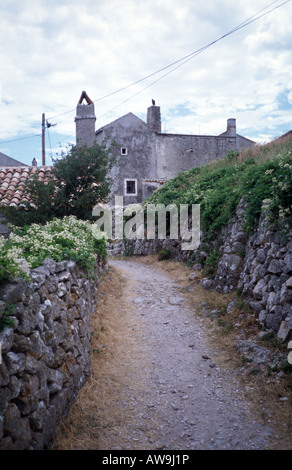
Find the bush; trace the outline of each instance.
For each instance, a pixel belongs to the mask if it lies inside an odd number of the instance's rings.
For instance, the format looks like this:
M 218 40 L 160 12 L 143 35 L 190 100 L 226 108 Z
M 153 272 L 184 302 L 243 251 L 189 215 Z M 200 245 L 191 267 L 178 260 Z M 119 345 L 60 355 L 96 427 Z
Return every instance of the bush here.
M 158 259 L 159 261 L 171 259 L 171 249 L 168 247 L 165 248 L 160 250 L 158 254 Z
M 201 218 L 201 226 L 204 236 L 204 240 L 207 244 L 216 240 L 223 227 L 227 225 L 234 215 L 238 204 L 242 197 L 247 203 L 245 229 L 250 232 L 258 222 L 264 203 L 266 207 L 266 212 L 273 224 L 278 223 L 282 228 L 291 224 L 292 204 L 292 141 L 285 146 L 285 152 L 269 160 L 262 160 L 262 155 L 259 159 L 247 157 L 244 161 L 239 154 L 233 154 L 218 162 L 181 173 L 175 178 L 167 182 L 153 193 L 144 203 L 160 204 L 200 204 Z
M 25 270 L 23 266 L 22 259 L 26 260 L 29 268 L 35 268 L 41 265 L 45 258 L 50 258 L 56 261 L 69 260 L 75 260 L 79 266 L 91 272 L 96 263 L 97 257 L 105 258 L 107 253 L 105 238 L 97 238 L 97 233 L 93 231 L 94 225 L 87 221 L 79 220 L 73 216 L 69 216 L 62 219 L 55 219 L 43 225 L 38 224 L 34 224 L 20 228 L 15 228 L 9 239 L 0 239 L 0 246 L 1 250 L 0 261 L 0 281 L 6 280 L 13 277 L 20 276 L 25 276 Z
M 106 201 L 109 196 L 112 181 L 109 176 L 109 172 L 114 162 L 114 142 L 107 149 L 104 143 L 100 146 L 95 144 L 91 147 L 72 146 L 69 150 L 58 159 L 54 160 L 51 179 L 47 182 L 40 181 L 37 174 L 30 177 L 26 182 L 24 196 L 29 202 L 22 203 L 26 208 L 5 207 L 1 210 L 8 221 L 14 225 L 22 226 L 34 223 L 44 223 L 55 218 L 73 215 L 82 220 L 93 220 L 92 211 L 96 204 L 101 201 Z

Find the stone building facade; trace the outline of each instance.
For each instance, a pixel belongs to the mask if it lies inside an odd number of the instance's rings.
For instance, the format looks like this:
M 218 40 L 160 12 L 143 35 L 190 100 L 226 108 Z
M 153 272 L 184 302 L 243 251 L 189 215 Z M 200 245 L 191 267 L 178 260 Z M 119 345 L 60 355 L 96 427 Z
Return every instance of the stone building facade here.
M 119 154 L 111 175 L 113 180 L 112 195 L 123 196 L 125 205 L 136 203 L 140 203 L 165 181 L 174 177 L 180 172 L 204 165 L 214 160 L 224 158 L 228 152 L 250 147 L 254 142 L 236 133 L 236 119 L 228 119 L 226 131 L 217 136 L 173 134 L 161 132 L 161 108 L 153 103 L 147 110 L 147 123 L 131 113 L 127 114 L 95 131 L 95 117 L 94 104 L 84 91 L 77 105 L 75 122 L 76 126 L 76 143 L 82 145 L 92 145 L 95 140 L 99 145 L 107 138 L 117 141 Z

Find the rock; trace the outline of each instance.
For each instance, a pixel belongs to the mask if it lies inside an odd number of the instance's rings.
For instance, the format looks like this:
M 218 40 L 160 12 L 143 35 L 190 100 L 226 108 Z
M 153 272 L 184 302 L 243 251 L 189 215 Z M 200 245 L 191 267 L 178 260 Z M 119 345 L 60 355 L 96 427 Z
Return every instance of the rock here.
M 258 300 L 262 299 L 262 298 L 264 294 L 267 290 L 267 287 L 266 280 L 262 278 L 263 279 L 260 279 L 253 290 L 253 294 L 254 298 Z
M 246 243 L 246 242 L 248 238 L 248 234 L 245 232 L 242 231 L 238 232 L 235 236 L 235 238 L 237 242 Z
M 185 300 L 182 298 L 177 296 L 173 296 L 168 299 L 170 304 L 173 305 L 181 305 L 181 303 Z
M 292 289 L 289 289 L 284 285 L 281 290 L 280 295 L 280 304 L 284 304 L 292 302 Z
M 266 363 L 269 359 L 269 351 L 266 347 L 259 346 L 249 340 L 241 340 L 237 343 L 236 347 L 243 355 L 254 362 L 258 364 Z
M 285 306 L 275 306 L 274 310 L 272 312 L 268 312 L 266 317 L 266 321 L 265 325 L 269 328 L 270 328 L 274 331 L 277 332 L 280 326 L 281 322 L 285 317 L 287 315 L 285 311 Z
M 4 431 L 14 442 L 14 450 L 23 450 L 27 449 L 31 439 L 31 434 L 29 426 L 29 420 L 26 418 L 22 418 L 18 409 L 16 405 L 12 403 L 8 408 L 5 415 L 4 426 Z
M 261 325 L 265 325 L 267 316 L 267 311 L 263 309 L 263 310 L 260 311 L 258 317 L 259 322 Z
M 8 352 L 5 356 L 5 362 L 10 374 L 15 374 L 23 372 L 25 368 L 25 355 L 22 353 L 17 354 L 13 352 Z
M 285 272 L 288 273 L 292 273 L 292 253 L 288 252 L 290 253 L 287 253 L 284 259 L 285 267 Z
M 259 249 L 258 251 L 257 249 L 256 260 L 260 263 L 264 263 L 266 259 L 266 254 L 264 249 Z
M 207 290 L 211 289 L 213 285 L 213 281 L 209 279 L 205 278 L 203 280 L 202 278 L 201 284 L 203 288 Z
M 36 289 L 40 288 L 45 282 L 46 280 L 46 274 L 44 273 L 39 272 L 35 271 L 32 271 L 31 274 L 32 282 L 32 286 Z
M 255 283 L 256 283 L 261 279 L 263 278 L 266 273 L 266 270 L 262 264 L 260 264 L 256 266 L 253 272 L 252 281 L 250 282 Z
M 278 274 L 278 273 L 282 272 L 282 268 L 281 263 L 279 260 L 275 259 L 272 259 L 267 269 L 267 271 L 274 274 Z
M 70 272 L 66 271 L 62 271 L 62 272 L 57 273 L 57 279 L 59 282 L 63 282 L 68 280 L 72 277 L 71 276 Z
M 0 318 L 2 317 L 6 309 L 6 307 L 5 302 L 4 302 L 0 300 Z
M 231 314 L 234 310 L 236 306 L 236 302 L 234 301 L 232 301 L 228 304 L 227 309 L 227 314 Z
M 25 282 L 22 280 L 18 280 L 10 283 L 7 283 L 0 287 L 0 299 L 10 304 L 13 304 L 21 300 L 27 288 Z
M 284 342 L 289 341 L 292 337 L 292 314 L 290 314 L 281 322 L 279 330 L 277 334 L 277 337 Z
M 192 268 L 194 271 L 201 271 L 202 267 L 203 266 L 199 263 L 197 263 L 193 265 Z
M 67 270 L 68 264 L 68 262 L 66 261 L 60 261 L 62 262 L 57 262 L 55 266 L 55 271 L 56 273 Z

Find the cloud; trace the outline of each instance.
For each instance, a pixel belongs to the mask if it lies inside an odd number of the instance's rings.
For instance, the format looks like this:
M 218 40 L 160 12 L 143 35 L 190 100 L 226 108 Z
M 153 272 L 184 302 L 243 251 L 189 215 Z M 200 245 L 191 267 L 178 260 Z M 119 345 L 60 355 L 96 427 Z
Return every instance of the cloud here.
M 96 102 L 97 128 L 130 111 L 144 118 L 152 97 L 160 105 L 165 128 L 170 132 L 199 132 L 208 134 L 224 132 L 227 118 L 235 116 L 240 133 L 246 132 L 247 137 L 288 131 L 291 119 L 292 72 L 291 47 L 292 34 L 290 24 L 292 5 L 288 3 L 248 26 L 221 40 L 183 64 L 179 63 L 168 69 L 105 99 L 100 99 L 178 60 L 216 40 L 269 4 L 273 7 L 281 3 L 264 0 L 239 0 L 235 3 L 228 0 L 209 0 L 203 3 L 191 0 L 123 0 L 108 0 L 90 1 L 64 0 L 13 2 L 2 0 L 0 8 L 0 58 L 2 66 L 0 72 L 0 143 L 9 139 L 40 132 L 41 116 L 43 112 L 58 125 L 51 131 L 52 147 L 58 147 L 58 140 L 74 137 L 75 129 L 74 121 L 76 104 L 83 89 Z M 31 145 L 37 150 L 34 138 Z M 20 154 L 13 157 L 21 158 Z

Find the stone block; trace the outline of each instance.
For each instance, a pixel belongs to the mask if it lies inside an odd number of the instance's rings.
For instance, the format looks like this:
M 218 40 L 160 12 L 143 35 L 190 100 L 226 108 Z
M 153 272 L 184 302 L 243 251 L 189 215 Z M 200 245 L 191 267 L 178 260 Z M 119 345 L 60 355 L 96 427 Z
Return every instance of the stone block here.
M 285 266 L 284 271 L 286 273 L 292 273 L 292 253 L 290 252 L 288 253 L 287 253 L 284 259 Z
M 285 342 L 290 340 L 291 338 L 292 340 L 292 314 L 290 314 L 281 322 L 280 327 L 277 334 L 277 337 L 281 340 Z

